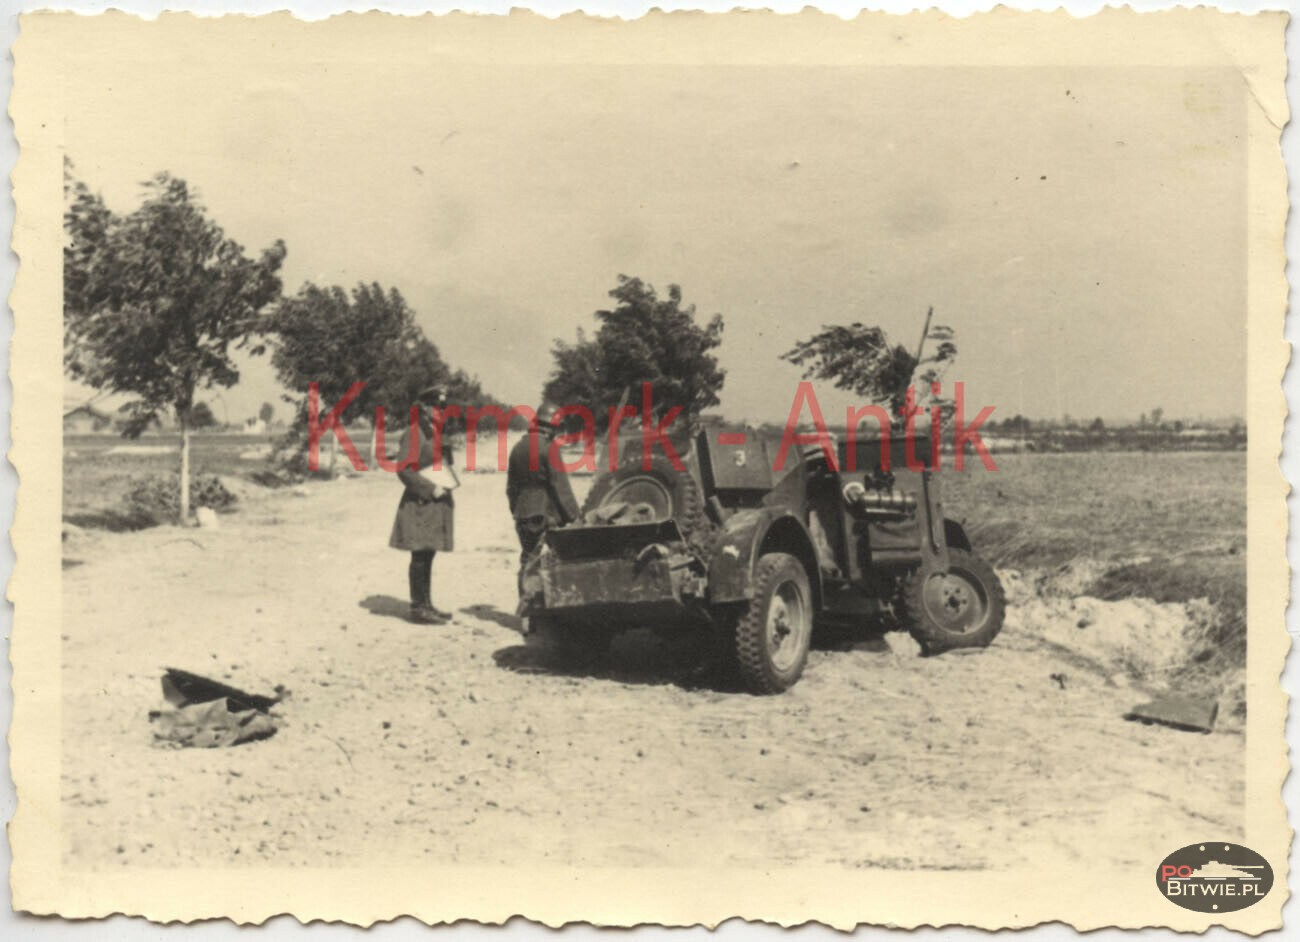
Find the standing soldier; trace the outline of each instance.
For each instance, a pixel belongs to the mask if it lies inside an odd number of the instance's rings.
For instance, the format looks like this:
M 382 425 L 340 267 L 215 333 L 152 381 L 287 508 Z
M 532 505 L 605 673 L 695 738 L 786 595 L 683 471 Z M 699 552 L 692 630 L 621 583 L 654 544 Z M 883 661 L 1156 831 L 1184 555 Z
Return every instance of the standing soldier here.
M 431 570 L 436 551 L 452 551 L 454 506 L 451 488 L 438 483 L 426 473 L 434 466 L 434 436 L 433 413 L 446 408 L 446 394 L 444 388 L 435 386 L 419 393 L 420 410 L 416 464 L 397 471 L 404 488 L 390 538 L 390 547 L 410 552 L 408 575 L 410 598 L 410 620 L 418 624 L 440 624 L 450 620 L 451 614 L 433 606 L 431 595 Z M 454 480 L 453 457 L 450 446 L 442 442 L 441 467 L 450 480 Z M 404 462 L 412 452 L 409 426 L 402 436 L 398 460 Z
M 579 515 L 578 506 L 566 474 L 551 467 L 549 459 L 550 444 L 557 430 L 555 425 L 543 419 L 554 411 L 547 402 L 538 409 L 536 421 L 530 427 L 529 432 L 514 445 L 509 456 L 506 494 L 521 546 L 519 581 L 519 590 L 522 595 L 523 570 L 529 558 L 535 551 L 547 529 L 576 521 Z M 535 433 L 538 439 L 537 460 L 534 468 L 530 443 Z

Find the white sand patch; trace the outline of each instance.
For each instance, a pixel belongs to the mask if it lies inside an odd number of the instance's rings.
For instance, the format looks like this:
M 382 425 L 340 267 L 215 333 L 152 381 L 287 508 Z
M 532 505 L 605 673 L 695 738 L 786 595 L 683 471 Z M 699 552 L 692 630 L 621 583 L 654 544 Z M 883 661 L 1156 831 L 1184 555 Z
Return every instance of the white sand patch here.
M 1099 565 L 1076 564 L 1033 579 L 1013 570 L 1000 573 L 1007 590 L 1009 606 L 1006 630 L 1022 631 L 1068 649 L 1096 662 L 1100 668 L 1160 683 L 1169 672 L 1188 663 L 1199 643 L 1196 629 L 1209 623 L 1215 617 L 1212 605 L 1204 599 L 1183 603 L 1161 603 L 1143 598 L 1104 600 L 1080 594 L 1064 594 L 1062 590 L 1085 585 L 1102 572 Z M 1044 584 L 1050 584 L 1051 591 L 1043 591 Z

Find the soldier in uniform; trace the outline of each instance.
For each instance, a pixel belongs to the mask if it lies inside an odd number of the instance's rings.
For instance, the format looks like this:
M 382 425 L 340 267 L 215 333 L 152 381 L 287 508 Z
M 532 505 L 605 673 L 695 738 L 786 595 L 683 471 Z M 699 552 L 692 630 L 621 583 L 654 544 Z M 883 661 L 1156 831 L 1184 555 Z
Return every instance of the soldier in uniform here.
M 442 624 L 450 619 L 451 614 L 434 606 L 431 597 L 431 569 L 436 552 L 453 550 L 454 503 L 451 490 L 430 480 L 419 471 L 433 467 L 433 413 L 446 407 L 446 391 L 437 385 L 419 393 L 420 411 L 417 464 L 400 469 L 398 476 L 405 488 L 399 504 L 390 539 L 390 547 L 410 553 L 408 576 L 410 596 L 410 621 L 419 624 Z M 397 459 L 404 462 L 411 451 L 411 430 L 408 426 L 402 437 Z M 442 442 L 442 467 L 450 469 L 454 460 L 449 444 Z
M 536 469 L 532 465 L 530 442 L 532 430 L 515 444 L 509 455 L 506 494 L 521 546 L 519 588 L 522 594 L 523 569 L 529 558 L 536 550 L 546 530 L 551 527 L 565 525 L 578 519 L 579 509 L 566 474 L 552 468 L 549 458 L 549 447 L 558 429 L 544 418 L 554 411 L 549 404 L 543 404 L 537 412 L 538 456 Z

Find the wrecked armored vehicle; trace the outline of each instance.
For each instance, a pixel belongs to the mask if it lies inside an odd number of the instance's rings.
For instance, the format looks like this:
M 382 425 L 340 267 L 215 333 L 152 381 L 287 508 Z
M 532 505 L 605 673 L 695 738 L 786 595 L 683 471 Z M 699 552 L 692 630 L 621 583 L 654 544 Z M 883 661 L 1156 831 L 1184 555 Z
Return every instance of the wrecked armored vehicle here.
M 936 474 L 907 467 L 903 441 L 868 437 L 838 444 L 833 464 L 822 447 L 794 446 L 778 468 L 779 442 L 750 430 L 707 428 L 676 441 L 680 471 L 666 454 L 655 454 L 647 466 L 638 440 L 625 441 L 617 469 L 596 474 L 578 523 L 549 531 L 524 572 L 522 605 L 528 631 L 551 637 L 571 652 L 601 650 L 619 630 L 647 626 L 659 631 L 708 631 L 720 636 L 745 685 L 755 693 L 779 693 L 795 684 L 804 669 L 816 620 L 859 621 L 890 612 L 929 653 L 988 645 L 1003 626 L 1005 593 L 992 567 L 974 553 L 961 524 L 944 516 Z M 912 455 L 928 455 L 930 443 L 923 437 L 912 442 Z

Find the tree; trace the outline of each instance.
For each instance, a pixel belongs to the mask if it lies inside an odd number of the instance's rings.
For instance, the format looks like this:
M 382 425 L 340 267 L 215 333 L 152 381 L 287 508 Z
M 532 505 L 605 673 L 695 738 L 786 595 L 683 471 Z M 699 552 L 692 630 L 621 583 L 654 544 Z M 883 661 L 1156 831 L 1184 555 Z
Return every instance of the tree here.
M 903 345 L 892 343 L 882 328 L 855 322 L 848 325 L 825 326 L 815 335 L 798 343 L 780 358 L 804 368 L 803 379 L 829 381 L 839 388 L 876 403 L 887 403 L 897 422 L 903 421 L 908 388 L 916 389 L 915 401 L 918 406 L 926 402 L 950 409 L 950 400 L 932 395 L 931 384 L 941 380 L 945 367 L 955 359 L 957 352 L 952 328 L 929 324 L 922 341 L 934 341 L 933 351 L 919 359 Z
M 265 426 L 269 427 L 274 417 L 274 408 L 270 402 L 263 402 L 258 413 L 258 418 L 263 422 Z
M 63 165 L 65 242 L 63 248 L 63 282 L 65 325 L 64 338 L 64 354 L 65 368 L 73 376 L 86 375 L 94 369 L 94 355 L 81 332 L 71 329 L 69 322 L 95 307 L 104 289 L 102 282 L 112 274 L 98 270 L 109 262 L 104 250 L 111 228 L 120 223 L 108 209 L 100 196 L 92 193 L 86 184 L 73 176 L 74 166 L 65 155 Z
M 201 429 L 214 427 L 218 424 L 216 418 L 209 405 L 205 402 L 197 402 L 190 411 L 189 418 L 189 427 L 193 429 Z
M 376 283 L 355 286 L 350 294 L 339 286 L 325 287 L 307 284 L 295 295 L 280 302 L 270 321 L 274 349 L 270 358 L 281 383 L 305 398 L 309 385 L 315 382 L 320 392 L 322 408 L 340 401 L 354 383 L 365 382 L 365 386 L 343 413 L 344 422 L 362 416 L 372 419 L 376 405 L 389 405 L 398 387 L 404 385 L 394 374 L 422 368 L 432 375 L 425 378 L 432 383 L 448 372 L 436 348 L 424 338 L 400 290 L 386 290 Z
M 445 361 L 436 345 L 412 322 L 394 341 L 388 344 L 382 354 L 384 366 L 375 376 L 371 399 L 376 407 L 383 407 L 388 414 L 396 415 L 404 422 L 411 405 L 417 402 L 419 393 L 431 385 L 440 384 L 448 390 L 449 401 L 465 405 L 466 385 L 463 374 L 458 375 Z M 368 416 L 374 418 L 373 408 Z
M 124 434 L 134 438 L 168 409 L 173 411 L 180 427 L 180 522 L 189 518 L 191 416 L 198 388 L 230 387 L 240 379 L 230 351 L 247 346 L 260 327 L 262 311 L 280 294 L 278 272 L 285 256 L 284 242 L 277 241 L 254 260 L 211 219 L 185 182 L 163 171 L 144 184 L 144 200 L 135 211 L 122 217 L 113 213 L 73 175 L 70 163 L 65 166 L 64 322 L 66 370 L 74 378 L 103 391 L 130 395 Z
M 667 298 L 660 298 L 654 287 L 637 278 L 618 275 L 618 286 L 608 293 L 617 303 L 611 310 L 598 310 L 594 315 L 599 325 L 590 340 L 580 329 L 575 344 L 556 341 L 552 350 L 553 367 L 542 393 L 552 403 L 583 405 L 593 410 L 598 430 L 607 427 L 610 413 L 630 386 L 634 402 L 642 383 L 650 382 L 656 411 L 661 414 L 680 406 L 688 422 L 696 419 L 703 410 L 718 404 L 725 375 L 712 351 L 720 346 L 724 319 L 717 313 L 704 325 L 697 323 L 695 305 L 683 306 L 680 286 L 669 285 Z
M 322 412 L 332 409 L 357 382 L 366 384 L 341 414 L 344 424 L 361 419 L 373 425 L 378 407 L 403 424 L 420 391 L 435 383 L 447 386 L 451 403 L 475 406 L 485 397 L 478 383 L 461 372 L 452 370 L 415 321 L 415 315 L 399 291 L 373 283 L 356 285 L 350 294 L 338 286 L 326 288 L 307 283 L 295 296 L 281 301 L 271 319 L 274 349 L 271 357 L 281 383 L 301 396 L 297 406 L 298 416 L 282 446 L 298 464 L 306 451 L 307 391 L 310 383 L 317 383 Z M 336 456 L 337 436 L 331 436 L 330 469 Z M 445 426 L 453 430 L 459 426 L 458 419 Z
M 1002 420 L 1001 429 L 1006 433 L 1023 436 L 1029 433 L 1032 429 L 1032 422 L 1020 413 Z

